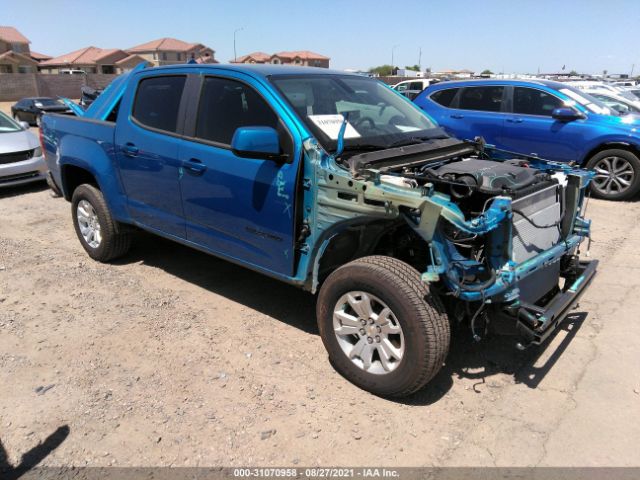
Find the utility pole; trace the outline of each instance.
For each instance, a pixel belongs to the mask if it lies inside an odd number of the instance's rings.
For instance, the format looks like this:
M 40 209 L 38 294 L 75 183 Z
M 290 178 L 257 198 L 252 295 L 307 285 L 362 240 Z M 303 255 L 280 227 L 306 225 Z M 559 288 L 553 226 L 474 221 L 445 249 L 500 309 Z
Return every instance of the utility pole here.
M 395 67 L 394 60 L 394 55 L 395 49 L 400 45 L 393 45 L 391 52 L 391 64 L 392 68 Z
M 419 54 L 418 65 L 420 72 L 421 70 L 421 59 L 422 51 L 420 46 L 419 48 Z
M 234 62 L 237 61 L 236 44 L 236 33 L 243 30 L 243 27 L 237 28 L 239 29 L 234 30 L 233 37 L 234 59 Z
M 634 68 L 635 70 L 635 64 L 632 64 L 632 66 L 630 74 L 630 78 L 633 78 Z

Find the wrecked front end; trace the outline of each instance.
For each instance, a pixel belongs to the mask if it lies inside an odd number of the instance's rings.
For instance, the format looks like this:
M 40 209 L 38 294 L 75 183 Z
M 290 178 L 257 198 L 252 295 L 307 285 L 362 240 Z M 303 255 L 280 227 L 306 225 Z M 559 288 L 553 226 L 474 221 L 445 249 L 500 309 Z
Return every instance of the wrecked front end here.
M 325 273 L 351 258 L 372 254 L 383 254 L 398 257 L 422 272 L 423 281 L 444 300 L 452 322 L 469 321 L 475 339 L 480 339 L 490 326 L 510 327 L 522 337 L 518 346 L 542 343 L 576 303 L 595 273 L 598 261 L 584 261 L 579 258 L 580 244 L 590 236 L 590 221 L 584 218 L 585 191 L 594 174 L 578 168 L 533 158 L 505 160 L 492 160 L 496 152 L 477 143 L 441 138 L 422 144 L 365 153 L 339 159 L 329 155 L 312 139 L 304 145 L 309 159 L 305 175 L 313 203 L 307 207 L 305 245 L 315 245 L 318 253 L 313 269 L 311 290 L 315 290 Z

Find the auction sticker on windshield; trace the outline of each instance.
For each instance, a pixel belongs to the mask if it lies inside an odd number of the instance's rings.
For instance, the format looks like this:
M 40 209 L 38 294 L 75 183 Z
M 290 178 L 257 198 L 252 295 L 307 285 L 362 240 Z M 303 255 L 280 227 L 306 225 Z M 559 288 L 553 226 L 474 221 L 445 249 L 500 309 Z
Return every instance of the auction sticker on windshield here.
M 309 115 L 308 118 L 332 140 L 337 140 L 340 129 L 344 119 L 343 115 L 339 114 L 320 114 L 318 115 Z M 344 139 L 353 138 L 357 138 L 361 136 L 349 122 L 347 122 L 344 135 Z

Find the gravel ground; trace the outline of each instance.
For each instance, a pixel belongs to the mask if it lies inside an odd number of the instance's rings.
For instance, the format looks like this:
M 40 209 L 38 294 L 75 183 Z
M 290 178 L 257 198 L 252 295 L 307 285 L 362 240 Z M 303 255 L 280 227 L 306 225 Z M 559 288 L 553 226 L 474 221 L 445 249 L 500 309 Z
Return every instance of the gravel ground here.
M 638 465 L 640 461 L 640 363 L 639 286 L 640 203 L 610 203 L 591 200 L 588 210 L 595 223 L 592 256 L 601 260 L 600 272 L 578 308 L 546 348 L 517 352 L 511 338 L 494 338 L 475 344 L 467 332 L 456 335 L 445 367 L 426 389 L 403 401 L 386 401 L 355 388 L 332 370 L 318 335 L 314 317 L 314 296 L 223 261 L 158 238 L 142 235 L 126 258 L 110 266 L 93 262 L 86 256 L 73 232 L 68 202 L 50 197 L 43 184 L 0 191 L 0 438 L 10 466 L 41 442 L 42 466 L 165 466 L 308 465 L 383 466 L 481 465 L 518 466 L 541 465 Z

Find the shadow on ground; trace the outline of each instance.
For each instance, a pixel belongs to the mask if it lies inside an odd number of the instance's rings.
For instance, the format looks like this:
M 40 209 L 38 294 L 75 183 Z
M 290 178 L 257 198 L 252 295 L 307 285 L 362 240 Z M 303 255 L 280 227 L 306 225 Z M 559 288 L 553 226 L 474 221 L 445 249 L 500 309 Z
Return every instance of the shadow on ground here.
M 315 296 L 294 287 L 239 266 L 167 240 L 143 233 L 136 239 L 135 248 L 119 263 L 124 264 L 140 262 L 163 270 L 170 274 L 234 301 L 308 333 L 319 334 L 315 318 Z M 397 401 L 414 405 L 427 405 L 437 402 L 452 388 L 455 378 L 477 379 L 474 391 L 491 376 L 499 374 L 513 375 L 516 381 L 534 389 L 552 368 L 578 331 L 586 317 L 586 313 L 572 313 L 542 346 L 520 351 L 515 348 L 516 337 L 493 335 L 479 342 L 473 341 L 469 328 L 461 328 L 452 336 L 450 352 L 444 367 L 426 388 L 407 398 Z M 561 331 L 564 336 L 561 343 L 542 366 L 535 366 L 551 342 Z
M 4 198 L 8 198 L 18 196 L 30 193 L 34 193 L 46 190 L 49 188 L 45 181 L 43 180 L 16 186 L 6 187 L 0 188 L 0 199 Z
M 61 444 L 63 443 L 69 434 L 70 430 L 66 424 L 57 429 L 46 438 L 44 442 L 40 443 L 22 455 L 20 463 L 14 467 L 9 463 L 7 453 L 3 445 L 0 439 L 0 477 L 4 480 L 16 480 L 35 467 Z

